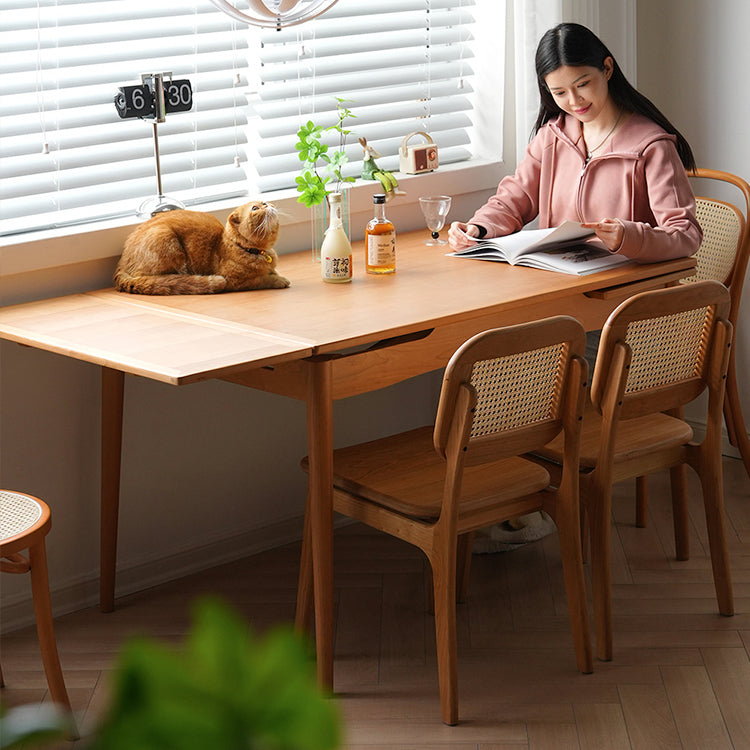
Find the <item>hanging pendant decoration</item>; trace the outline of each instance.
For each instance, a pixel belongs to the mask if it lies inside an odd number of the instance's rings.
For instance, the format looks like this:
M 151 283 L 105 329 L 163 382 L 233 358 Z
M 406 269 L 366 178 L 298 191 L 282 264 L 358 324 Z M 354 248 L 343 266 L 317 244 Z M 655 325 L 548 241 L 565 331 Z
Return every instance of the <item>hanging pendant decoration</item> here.
M 249 0 L 249 7 L 248 12 L 241 11 L 227 0 L 210 0 L 222 11 L 236 20 L 254 26 L 280 28 L 302 23 L 321 14 L 334 5 L 337 0 Z

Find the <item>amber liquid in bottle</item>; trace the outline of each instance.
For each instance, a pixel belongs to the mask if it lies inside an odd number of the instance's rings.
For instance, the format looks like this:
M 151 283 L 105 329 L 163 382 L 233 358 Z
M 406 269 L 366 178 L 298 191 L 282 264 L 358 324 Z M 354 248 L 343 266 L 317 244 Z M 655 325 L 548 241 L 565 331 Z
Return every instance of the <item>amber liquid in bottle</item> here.
M 366 271 L 371 274 L 389 274 L 395 272 L 395 227 L 385 216 L 385 194 L 376 194 L 372 197 L 375 208 L 374 218 L 367 224 L 365 237 Z

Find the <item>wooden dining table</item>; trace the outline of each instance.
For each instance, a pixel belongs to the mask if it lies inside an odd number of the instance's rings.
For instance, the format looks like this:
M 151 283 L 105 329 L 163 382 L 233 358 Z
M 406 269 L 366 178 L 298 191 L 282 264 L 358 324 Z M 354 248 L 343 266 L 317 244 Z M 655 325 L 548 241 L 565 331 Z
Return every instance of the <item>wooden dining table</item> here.
M 572 315 L 590 330 L 600 328 L 611 311 L 623 300 L 637 292 L 673 284 L 694 272 L 695 260 L 689 258 L 648 265 L 628 264 L 584 277 L 447 256 L 445 247 L 426 246 L 427 231 L 398 234 L 396 274 L 378 276 L 365 274 L 363 243 L 354 243 L 354 278 L 350 284 L 324 284 L 309 251 L 281 255 L 277 270 L 292 281 L 290 288 L 199 296 L 140 296 L 102 289 L 0 308 L 0 337 L 102 366 L 101 531 L 100 607 L 106 612 L 114 608 L 115 578 L 125 374 L 134 375 L 176 385 L 218 379 L 298 399 L 306 403 L 309 464 L 308 493 L 312 538 L 314 609 L 319 684 L 332 688 L 334 620 L 332 474 L 334 401 L 396 384 L 414 376 L 443 368 L 456 348 L 472 335 L 485 329 L 562 314 Z

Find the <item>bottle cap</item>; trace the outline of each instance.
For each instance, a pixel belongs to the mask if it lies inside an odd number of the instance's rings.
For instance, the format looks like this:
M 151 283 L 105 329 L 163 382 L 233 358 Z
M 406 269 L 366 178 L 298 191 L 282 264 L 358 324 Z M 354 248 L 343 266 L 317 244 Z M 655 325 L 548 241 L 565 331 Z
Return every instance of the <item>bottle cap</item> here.
M 383 204 L 386 202 L 386 198 L 385 194 L 379 193 L 373 195 L 373 203 L 376 204 Z

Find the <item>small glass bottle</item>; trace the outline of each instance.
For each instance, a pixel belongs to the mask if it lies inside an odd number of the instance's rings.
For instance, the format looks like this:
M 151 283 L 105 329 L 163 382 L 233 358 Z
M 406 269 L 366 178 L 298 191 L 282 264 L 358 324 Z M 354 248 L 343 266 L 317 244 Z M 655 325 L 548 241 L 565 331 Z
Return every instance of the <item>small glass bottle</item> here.
M 389 274 L 395 272 L 395 226 L 385 217 L 385 194 L 373 194 L 374 218 L 367 224 L 365 241 L 366 263 L 366 272 L 373 274 Z
M 330 221 L 321 246 L 321 276 L 324 281 L 331 283 L 341 283 L 350 282 L 352 278 L 352 248 L 343 226 L 341 198 L 341 193 L 330 193 L 328 197 L 330 209 Z

